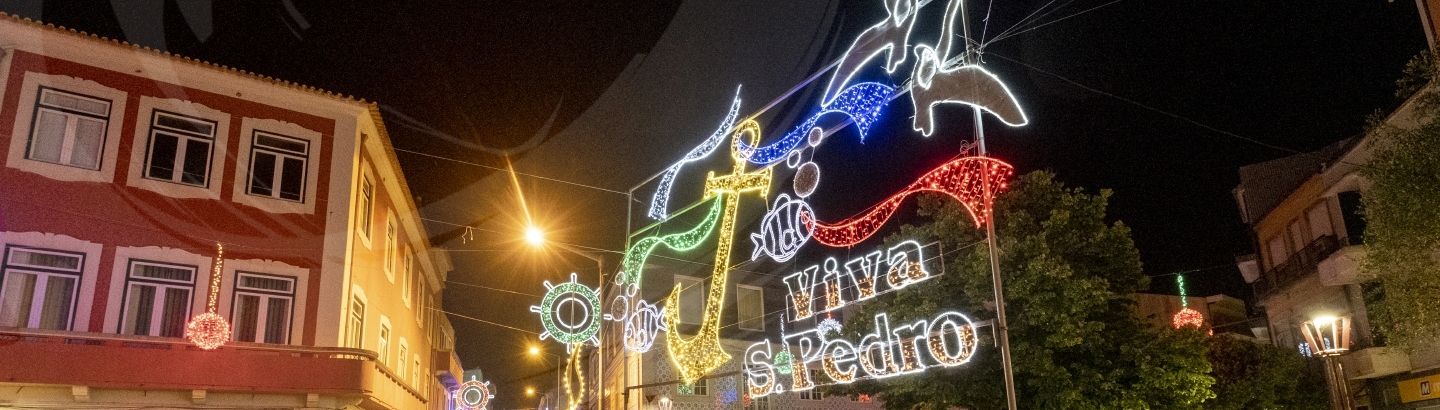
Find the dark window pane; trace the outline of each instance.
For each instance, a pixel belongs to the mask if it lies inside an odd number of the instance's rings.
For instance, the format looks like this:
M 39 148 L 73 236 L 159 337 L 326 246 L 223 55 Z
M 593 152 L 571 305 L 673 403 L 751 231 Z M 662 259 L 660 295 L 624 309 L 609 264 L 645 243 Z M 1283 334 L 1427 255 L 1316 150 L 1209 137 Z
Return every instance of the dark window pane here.
M 192 270 L 166 266 L 142 264 L 138 263 L 132 267 L 132 276 L 146 277 L 151 278 L 173 280 L 188 282 L 192 281 Z
M 237 298 L 235 333 L 236 340 L 246 342 L 254 342 L 258 326 L 259 303 L 260 297 L 253 295 L 242 295 Z
M 1362 209 L 1361 194 L 1357 191 L 1340 192 L 1337 196 L 1341 210 L 1342 218 L 1346 231 L 1346 235 L 1350 241 L 1349 243 L 1360 243 L 1363 239 L 1367 224 L 1364 218 Z
M 70 315 L 76 281 L 74 277 L 50 276 L 47 280 L 47 288 L 41 315 L 40 328 L 55 330 L 69 330 Z
M 209 142 L 204 142 L 192 139 L 186 142 L 186 155 L 182 172 L 181 182 L 196 185 L 206 185 L 206 177 L 208 173 L 210 146 Z
M 276 156 L 272 154 L 256 151 L 251 171 L 250 193 L 255 195 L 272 196 L 272 184 L 274 180 L 274 169 Z
M 307 145 L 303 142 L 277 137 L 260 134 L 257 133 L 255 143 L 258 145 L 289 151 L 300 154 L 305 154 L 307 150 Z
M 281 344 L 285 343 L 286 330 L 288 330 L 289 308 L 290 300 L 279 298 L 271 298 L 268 302 L 265 337 L 264 343 L 274 343 Z
M 179 139 L 174 136 L 158 133 L 157 132 L 151 142 L 150 159 L 150 164 L 146 175 L 151 178 L 170 180 L 173 178 L 173 172 L 178 151 Z
M 146 286 L 134 285 L 132 289 L 129 315 L 131 319 L 131 333 L 138 335 L 148 335 L 150 331 L 154 300 L 156 288 L 151 286 Z
M 179 130 L 188 131 L 210 136 L 214 127 L 209 123 L 165 115 L 159 115 L 156 120 L 156 124 L 162 126 Z
M 188 317 L 189 292 L 187 289 L 171 288 L 167 288 L 165 291 L 164 309 L 162 313 L 161 333 L 158 335 L 165 337 L 184 337 L 184 330 Z
M 305 166 L 304 161 L 293 158 L 284 158 L 282 173 L 280 183 L 280 198 L 298 201 L 302 199 L 305 174 Z

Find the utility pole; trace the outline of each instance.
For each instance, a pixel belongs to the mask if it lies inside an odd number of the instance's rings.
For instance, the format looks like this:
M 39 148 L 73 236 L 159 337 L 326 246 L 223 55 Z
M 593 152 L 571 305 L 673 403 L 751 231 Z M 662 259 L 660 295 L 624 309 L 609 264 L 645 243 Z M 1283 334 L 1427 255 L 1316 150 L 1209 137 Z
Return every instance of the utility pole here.
M 1000 347 L 1008 410 L 1018 410 L 1017 397 L 1014 381 L 1012 361 L 1009 343 L 1002 282 L 994 221 L 994 188 L 990 184 L 989 175 L 982 175 L 986 213 L 987 243 L 995 298 L 997 343 Z M 949 0 L 962 2 L 961 11 L 965 45 L 965 64 L 979 64 L 979 44 L 972 39 L 968 13 L 962 0 Z M 982 158 L 988 155 L 984 138 L 983 113 L 979 107 L 973 107 L 975 133 L 978 153 Z M 948 50 L 937 50 L 937 53 L 944 53 Z

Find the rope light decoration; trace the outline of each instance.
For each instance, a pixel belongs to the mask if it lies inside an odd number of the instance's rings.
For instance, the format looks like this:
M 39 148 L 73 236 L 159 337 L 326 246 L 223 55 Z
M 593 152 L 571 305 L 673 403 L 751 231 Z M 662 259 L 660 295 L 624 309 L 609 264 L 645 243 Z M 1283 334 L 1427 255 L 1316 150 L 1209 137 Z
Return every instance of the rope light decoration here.
M 1182 307 L 1172 318 L 1172 322 L 1175 328 L 1181 328 L 1187 326 L 1202 327 L 1205 320 L 1204 315 L 1195 310 L 1188 308 L 1188 298 L 1186 294 L 1183 275 L 1177 275 L 1177 279 Z
M 657 220 L 665 220 L 668 216 L 667 207 L 672 186 L 675 178 L 683 165 L 708 156 L 718 148 L 728 135 L 737 117 L 741 105 L 740 90 L 737 86 L 736 94 L 729 111 L 715 132 L 690 151 L 679 161 L 666 170 L 652 199 L 649 207 L 648 216 Z
M 223 267 L 223 244 L 217 242 L 217 251 L 212 274 L 206 312 L 196 315 L 186 326 L 185 336 L 198 347 L 204 350 L 213 350 L 224 345 L 230 339 L 231 333 L 230 325 L 223 317 L 216 313 L 218 309 L 218 296 L 222 281 Z
M 834 247 L 849 247 L 865 240 L 875 233 L 898 209 L 903 200 L 915 193 L 926 191 L 938 192 L 951 196 L 962 203 L 977 227 L 981 226 L 991 211 L 985 196 L 985 179 L 989 179 L 989 183 L 994 189 L 992 195 L 1008 188 L 1007 180 L 1013 172 L 1013 167 L 1007 163 L 990 157 L 969 156 L 956 159 L 929 172 L 900 192 L 873 206 L 866 212 L 836 223 L 821 222 L 812 215 L 802 215 L 811 229 L 811 235 L 817 242 Z
M 584 373 L 580 356 L 581 349 L 576 346 L 572 346 L 571 354 L 566 366 L 562 380 L 564 389 L 569 400 L 568 410 L 574 410 L 580 407 L 579 404 L 585 393 L 585 384 Z M 576 380 L 572 384 L 572 379 Z

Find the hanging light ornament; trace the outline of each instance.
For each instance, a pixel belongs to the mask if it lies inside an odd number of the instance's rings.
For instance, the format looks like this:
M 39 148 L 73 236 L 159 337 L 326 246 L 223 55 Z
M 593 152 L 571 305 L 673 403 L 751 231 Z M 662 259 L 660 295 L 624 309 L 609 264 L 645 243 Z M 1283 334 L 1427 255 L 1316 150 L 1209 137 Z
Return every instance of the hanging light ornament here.
M 1177 281 L 1179 288 L 1182 309 L 1175 314 L 1172 319 L 1173 324 L 1177 329 L 1187 326 L 1193 326 L 1198 328 L 1203 326 L 1205 318 L 1201 313 L 1195 310 L 1188 308 L 1188 299 L 1186 295 L 1184 284 L 1183 275 L 1177 275 Z
M 230 338 L 231 332 L 229 323 L 221 316 L 217 314 L 219 287 L 220 289 L 223 270 L 223 244 L 217 243 L 217 251 L 212 274 L 206 312 L 195 316 L 186 326 L 186 337 L 197 346 L 204 350 L 212 350 L 221 346 Z

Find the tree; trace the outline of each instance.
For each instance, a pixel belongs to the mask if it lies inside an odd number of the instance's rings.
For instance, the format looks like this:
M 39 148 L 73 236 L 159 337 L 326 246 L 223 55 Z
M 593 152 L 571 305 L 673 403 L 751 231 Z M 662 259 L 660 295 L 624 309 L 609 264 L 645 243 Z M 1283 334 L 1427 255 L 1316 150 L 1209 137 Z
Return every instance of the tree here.
M 1399 81 L 1399 97 L 1418 92 L 1411 99 L 1414 108 L 1413 121 L 1396 117 L 1389 122 L 1372 119 L 1369 136 L 1373 157 L 1360 173 L 1372 183 L 1361 198 L 1367 226 L 1365 236 L 1367 255 L 1361 267 L 1365 275 L 1379 282 L 1381 286 L 1367 286 L 1367 299 L 1374 300 L 1368 308 L 1372 325 L 1389 345 L 1413 349 L 1440 339 L 1440 312 L 1434 309 L 1440 302 L 1440 231 L 1440 121 L 1436 120 L 1436 111 L 1440 106 L 1440 91 L 1414 85 L 1428 83 L 1436 78 L 1434 60 L 1426 53 L 1413 60 L 1406 70 L 1406 76 Z
M 1211 374 L 1216 380 L 1214 387 L 1216 397 L 1203 403 L 1206 409 L 1225 410 L 1272 409 L 1318 410 L 1328 408 L 1325 382 L 1321 376 L 1323 370 L 1314 366 L 1309 366 L 1297 351 L 1234 337 L 1221 335 L 1211 338 L 1208 357 L 1213 369 Z
M 1108 224 L 1105 219 L 1109 190 L 1094 195 L 1065 187 L 1048 172 L 1033 172 L 1020 178 L 996 199 L 995 212 L 1015 377 L 1021 409 L 1199 409 L 1200 403 L 1212 396 L 1210 366 L 1206 359 L 1206 337 L 1196 329 L 1152 329 L 1134 317 L 1129 294 L 1149 287 L 1128 229 L 1121 223 Z M 968 313 L 975 321 L 993 318 L 993 296 L 988 255 L 982 230 L 977 230 L 960 204 L 943 196 L 921 197 L 919 214 L 932 220 L 922 225 L 902 227 L 902 234 L 892 238 L 939 240 L 944 250 L 944 275 L 904 290 L 880 296 L 863 306 L 858 318 L 886 312 L 894 323 L 925 318 L 927 314 L 950 309 Z M 829 389 L 836 394 L 880 394 L 889 409 L 1004 408 L 1005 401 L 999 355 L 987 329 L 980 329 L 981 347 L 969 364 L 950 368 L 932 368 L 918 375 L 867 381 Z M 869 320 L 850 320 L 842 331 L 853 338 L 871 331 Z

